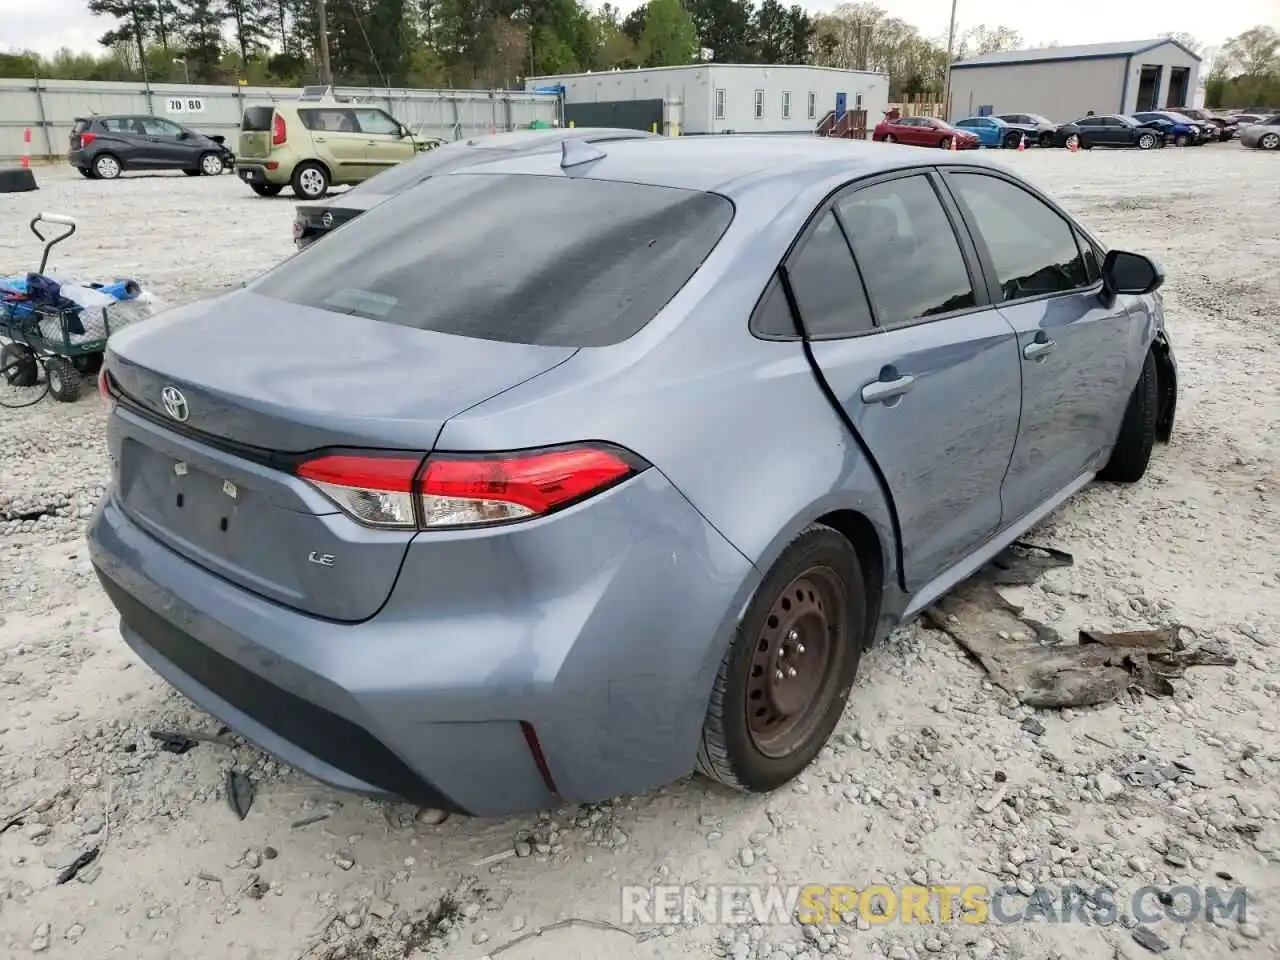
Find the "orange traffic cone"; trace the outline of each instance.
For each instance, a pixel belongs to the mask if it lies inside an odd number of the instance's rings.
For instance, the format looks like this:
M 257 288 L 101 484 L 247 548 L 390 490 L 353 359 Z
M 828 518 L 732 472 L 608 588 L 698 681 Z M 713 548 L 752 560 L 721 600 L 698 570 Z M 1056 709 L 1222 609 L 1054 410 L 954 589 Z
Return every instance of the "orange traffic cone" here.
M 1026 138 L 1024 134 L 1020 139 L 1019 143 L 1017 147 L 1017 151 L 1022 152 L 1026 151 Z
M 957 150 L 957 141 L 955 137 L 950 138 L 950 144 L 949 148 L 952 152 Z

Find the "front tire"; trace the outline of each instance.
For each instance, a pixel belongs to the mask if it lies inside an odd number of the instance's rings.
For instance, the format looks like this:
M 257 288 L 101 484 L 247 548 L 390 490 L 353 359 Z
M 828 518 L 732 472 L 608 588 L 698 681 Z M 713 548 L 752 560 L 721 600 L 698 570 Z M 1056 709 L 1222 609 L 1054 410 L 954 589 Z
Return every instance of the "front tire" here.
M 1017 134 L 1011 134 L 1006 136 L 1002 145 L 1006 149 L 1016 149 L 1022 141 L 1021 135 Z
M 1145 475 L 1156 439 L 1156 424 L 1159 405 L 1158 374 L 1154 355 L 1149 351 L 1144 359 L 1142 371 L 1127 404 L 1119 435 L 1108 462 L 1098 474 L 1098 480 L 1120 483 L 1135 483 Z
M 70 403 L 78 399 L 81 395 L 82 379 L 81 375 L 70 362 L 60 357 L 50 357 L 45 362 L 45 371 L 50 394 L 56 401 Z
M 884 142 L 887 143 L 892 144 L 897 142 L 896 137 L 891 134 L 886 134 Z
M 770 792 L 792 780 L 809 765 L 827 741 L 843 713 L 866 640 L 867 591 L 857 553 L 848 540 L 832 528 L 816 524 L 804 529 L 787 547 L 761 583 L 719 668 L 709 704 L 696 766 L 702 774 L 734 789 L 756 793 Z
M 224 167 L 223 160 L 218 154 L 211 152 L 207 152 L 200 157 L 199 164 L 199 171 L 201 175 L 212 176 L 217 176 L 223 173 Z
M 1156 139 L 1154 134 L 1144 133 L 1138 137 L 1137 145 L 1140 150 L 1150 150 L 1156 146 Z
M 938 144 L 938 148 L 944 150 L 950 150 L 952 139 L 951 137 L 943 137 Z
M 1269 133 L 1261 137 L 1258 144 L 1259 148 L 1263 150 L 1273 151 L 1280 148 L 1280 134 Z

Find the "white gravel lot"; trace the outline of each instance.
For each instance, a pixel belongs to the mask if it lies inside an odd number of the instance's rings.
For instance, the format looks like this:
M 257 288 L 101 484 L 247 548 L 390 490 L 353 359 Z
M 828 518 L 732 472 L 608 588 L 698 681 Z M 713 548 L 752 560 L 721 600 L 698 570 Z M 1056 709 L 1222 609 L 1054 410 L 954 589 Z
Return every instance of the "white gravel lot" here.
M 1280 478 L 1276 449 L 1280 413 L 1280 159 L 1225 145 L 1148 153 L 1035 151 L 1001 157 L 1061 198 L 1110 244 L 1155 254 L 1167 268 L 1166 305 L 1183 383 L 1173 445 L 1159 449 L 1148 478 L 1133 488 L 1091 487 L 1036 532 L 1036 540 L 1074 553 L 1076 564 L 1007 595 L 1070 638 L 1078 627 L 1128 629 L 1179 622 L 1230 649 L 1237 666 L 1193 668 L 1172 699 L 1135 698 L 1100 708 L 1034 713 L 1043 733 L 943 635 L 912 624 L 867 658 L 839 734 L 802 781 L 770 798 L 746 798 L 691 779 L 648 795 L 519 819 L 447 821 L 333 792 L 241 743 L 203 743 L 181 756 L 160 751 L 148 731 L 160 727 L 217 728 L 130 654 L 86 560 L 82 526 L 106 480 L 102 410 L 92 390 L 79 402 L 0 411 L 0 956 L 218 960 L 447 956 L 462 958 L 817 957 L 1107 960 L 1143 956 L 1163 942 L 1173 958 L 1280 956 Z M 137 177 L 94 183 L 60 170 L 40 170 L 41 192 L 0 197 L 0 272 L 22 272 L 36 260 L 24 223 L 38 209 L 75 215 L 82 226 L 54 261 L 90 279 L 136 274 L 168 303 L 240 281 L 291 253 L 291 200 L 257 198 L 233 178 Z M 671 925 L 619 930 L 621 884 L 805 883 L 918 884 L 1112 887 L 1122 912 L 1117 923 L 843 924 L 835 927 Z M 1128 899 L 1142 887 L 1247 888 L 1247 917 L 1150 922 L 1135 937 Z M 229 811 L 222 789 L 232 767 L 253 779 L 257 799 L 243 822 Z M 1123 771 L 1141 759 L 1182 765 L 1176 778 L 1154 787 L 1128 783 Z M 102 854 L 70 883 L 56 885 L 57 872 L 94 844 Z

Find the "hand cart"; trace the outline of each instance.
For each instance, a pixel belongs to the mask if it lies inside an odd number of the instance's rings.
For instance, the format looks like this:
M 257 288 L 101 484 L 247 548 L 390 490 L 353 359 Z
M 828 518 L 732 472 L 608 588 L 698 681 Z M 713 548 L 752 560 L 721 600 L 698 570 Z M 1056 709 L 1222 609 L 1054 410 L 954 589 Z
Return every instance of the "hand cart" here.
M 44 275 L 52 248 L 76 233 L 76 220 L 64 215 L 40 213 L 28 225 L 44 246 L 38 271 L 21 276 L 0 277 L 0 379 L 14 387 L 34 387 L 40 384 L 42 370 L 46 389 L 33 399 L 19 404 L 0 403 L 5 406 L 29 406 L 39 401 L 46 393 L 59 402 L 72 402 L 81 395 L 84 379 L 95 377 L 100 370 L 108 337 L 128 320 L 112 316 L 112 304 L 136 299 L 142 291 L 135 280 L 121 280 L 106 284 L 96 283 L 64 291 L 57 279 Z M 95 291 L 102 305 L 86 306 L 72 298 L 86 290 Z

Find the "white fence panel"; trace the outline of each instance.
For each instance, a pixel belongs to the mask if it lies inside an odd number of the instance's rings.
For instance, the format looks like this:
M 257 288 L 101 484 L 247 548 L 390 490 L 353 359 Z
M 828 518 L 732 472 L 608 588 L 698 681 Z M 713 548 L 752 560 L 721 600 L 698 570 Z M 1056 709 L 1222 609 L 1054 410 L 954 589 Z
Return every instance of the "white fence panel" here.
M 31 129 L 31 154 L 34 158 L 63 156 L 69 148 L 69 135 L 76 118 L 94 115 L 133 114 L 166 116 L 201 132 L 226 135 L 233 145 L 244 107 L 298 98 L 302 90 L 289 88 L 172 84 L 113 83 L 82 81 L 0 79 L 0 162 L 15 160 L 23 155 L 24 130 Z M 362 98 L 382 106 L 407 125 L 427 135 L 456 139 L 527 127 L 535 121 L 559 123 L 562 108 L 557 96 L 516 91 L 391 89 L 337 87 L 335 94 Z

